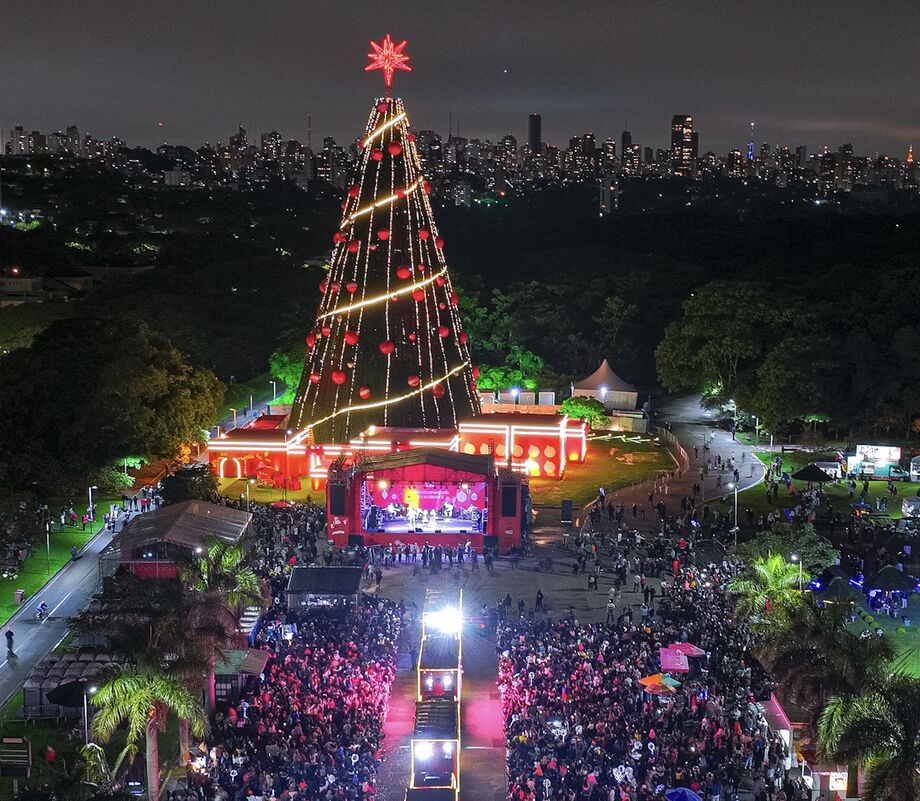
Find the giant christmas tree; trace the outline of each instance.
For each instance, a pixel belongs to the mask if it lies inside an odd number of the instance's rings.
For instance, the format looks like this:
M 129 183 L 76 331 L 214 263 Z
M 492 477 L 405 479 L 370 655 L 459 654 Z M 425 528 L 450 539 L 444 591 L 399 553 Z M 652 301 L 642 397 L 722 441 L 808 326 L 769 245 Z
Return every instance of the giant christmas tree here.
M 289 419 L 290 429 L 310 430 L 313 443 L 343 443 L 362 434 L 370 425 L 427 428 L 455 428 L 458 421 L 480 413 L 466 333 L 457 310 L 457 295 L 452 289 L 443 253 L 444 243 L 435 224 L 415 142 L 402 100 L 389 95 L 394 70 L 409 70 L 404 42 L 396 44 L 387 35 L 380 44 L 372 42 L 369 69 L 383 70 L 387 95 L 375 103 L 359 145 L 360 155 L 343 206 L 341 225 L 333 237 L 334 249 L 329 275 L 320 285 L 322 297 L 314 325 L 306 338 L 307 352 L 304 371 Z

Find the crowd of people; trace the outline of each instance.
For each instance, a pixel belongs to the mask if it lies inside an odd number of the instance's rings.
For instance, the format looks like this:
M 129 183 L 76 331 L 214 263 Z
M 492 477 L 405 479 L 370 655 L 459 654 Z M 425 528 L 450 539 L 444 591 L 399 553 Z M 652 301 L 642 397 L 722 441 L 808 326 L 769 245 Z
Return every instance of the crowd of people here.
M 685 562 L 674 576 L 663 582 L 658 616 L 634 621 L 628 611 L 605 623 L 583 624 L 571 614 L 561 619 L 522 618 L 499 627 L 499 681 L 506 732 L 510 797 L 515 801 L 659 801 L 669 789 L 686 786 L 705 799 L 729 798 L 745 782 L 756 801 L 799 798 L 800 786 L 786 778 L 787 755 L 784 744 L 765 724 L 756 702 L 770 697 L 767 675 L 751 653 L 752 637 L 746 626 L 732 623 L 721 567 L 700 572 Z M 689 642 L 705 650 L 705 656 L 690 660 L 691 668 L 673 694 L 652 695 L 638 681 L 660 671 L 659 649 L 675 642 Z
M 391 684 L 394 678 L 396 646 L 404 610 L 393 602 L 377 599 L 365 599 L 345 620 L 327 617 L 296 618 L 275 609 L 259 632 L 256 646 L 271 653 L 263 674 L 226 713 L 219 713 L 213 721 L 206 752 L 196 762 L 197 770 L 190 772 L 189 787 L 176 796 L 177 800 L 236 801 L 273 798 L 282 801 L 361 801 L 375 797 L 379 755 Z

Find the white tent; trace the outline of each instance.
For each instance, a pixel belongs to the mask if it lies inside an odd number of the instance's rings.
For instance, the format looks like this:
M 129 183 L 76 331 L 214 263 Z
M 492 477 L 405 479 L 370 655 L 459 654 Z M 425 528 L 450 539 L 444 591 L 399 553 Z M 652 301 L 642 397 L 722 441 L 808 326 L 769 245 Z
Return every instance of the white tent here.
M 572 395 L 576 396 L 596 398 L 604 404 L 606 410 L 632 410 L 636 409 L 638 398 L 638 392 L 635 386 L 618 377 L 605 358 L 602 363 L 595 372 L 578 382 L 572 384 Z

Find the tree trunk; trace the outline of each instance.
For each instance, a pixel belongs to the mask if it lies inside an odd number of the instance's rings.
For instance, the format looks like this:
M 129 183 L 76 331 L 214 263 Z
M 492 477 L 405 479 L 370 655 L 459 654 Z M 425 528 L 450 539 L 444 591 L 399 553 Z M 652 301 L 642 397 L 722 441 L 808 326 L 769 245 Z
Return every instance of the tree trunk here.
M 159 801 L 159 765 L 158 742 L 158 722 L 155 716 L 149 722 L 146 731 L 146 761 L 148 801 Z
M 858 763 L 850 763 L 846 766 L 848 771 L 846 793 L 847 798 L 855 798 L 859 797 L 858 779 L 859 775 L 859 767 Z
M 180 759 L 180 763 L 183 767 L 187 765 L 190 760 L 189 739 L 190 739 L 189 732 L 190 723 L 188 718 L 179 718 L 179 737 Z
M 207 682 L 207 693 L 208 713 L 213 715 L 216 709 L 216 687 L 215 664 L 215 659 L 213 655 L 209 658 Z

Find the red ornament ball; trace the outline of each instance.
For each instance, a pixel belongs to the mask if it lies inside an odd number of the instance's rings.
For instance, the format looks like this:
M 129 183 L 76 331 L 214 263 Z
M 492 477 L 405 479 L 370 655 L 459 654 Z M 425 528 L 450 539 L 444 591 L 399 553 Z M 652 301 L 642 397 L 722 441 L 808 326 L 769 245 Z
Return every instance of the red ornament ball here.
M 395 273 L 398 278 L 404 280 L 411 278 L 411 270 L 408 266 L 402 265 L 397 267 Z
M 375 251 L 379 248 L 378 247 L 376 243 L 373 243 L 369 245 L 369 250 L 374 251 Z
M 408 132 L 406 137 L 409 142 L 413 142 L 416 141 L 416 136 L 412 131 Z
M 438 383 L 432 387 L 432 394 L 435 398 L 439 398 L 443 397 L 445 393 L 445 389 L 442 384 Z
M 330 289 L 334 292 L 339 292 L 341 288 L 341 283 L 338 281 L 336 281 L 331 284 Z
M 381 241 L 385 241 L 389 239 L 390 234 L 389 229 L 384 228 L 377 231 L 377 236 Z
M 406 193 L 405 189 L 401 188 L 398 188 L 395 193 L 397 197 L 397 198 L 401 199 L 405 197 Z
M 394 342 L 387 340 L 379 343 L 379 349 L 381 353 L 388 355 L 393 353 L 395 349 L 395 345 Z
M 344 335 L 344 341 L 349 345 L 356 345 L 358 341 L 358 332 L 351 330 L 347 330 Z
M 412 297 L 416 302 L 422 302 L 425 298 L 425 292 L 423 288 L 418 288 L 412 291 Z
M 417 340 L 417 334 L 414 332 L 410 332 L 408 335 L 408 339 L 413 342 Z
M 408 385 L 412 387 L 418 387 L 421 381 L 419 375 L 410 375 L 407 379 Z
M 439 236 L 435 240 L 435 246 L 441 250 L 444 246 L 444 242 L 443 238 Z
M 444 310 L 446 310 L 447 306 L 444 302 L 440 302 L 438 305 L 438 308 L 443 311 Z
M 310 375 L 310 379 L 311 383 L 316 384 L 321 380 L 321 376 L 319 373 L 313 372 Z
M 429 181 L 425 180 L 424 180 L 422 185 L 423 189 L 426 194 L 430 194 L 431 192 L 431 186 Z
M 347 209 L 348 204 L 347 200 L 343 200 L 340 205 L 340 206 L 343 211 Z
M 388 153 L 392 156 L 398 156 L 402 151 L 401 145 L 397 142 L 391 142 L 387 148 Z
M 474 381 L 470 383 L 470 388 L 473 393 L 476 393 L 478 389 L 478 384 Z
M 321 328 L 321 332 L 324 337 L 328 337 L 330 335 L 331 331 L 331 327 L 327 325 Z
M 371 158 L 376 161 L 380 161 L 383 156 L 383 152 L 380 148 L 375 148 L 371 150 Z
M 359 243 L 357 240 L 353 240 L 348 243 L 347 248 L 348 252 L 353 253 L 357 253 L 359 249 Z
M 441 338 L 445 338 L 449 336 L 451 330 L 446 326 L 442 325 L 438 327 L 438 333 Z
M 460 331 L 458 338 L 461 344 L 466 344 L 469 340 L 469 335 L 464 331 Z
M 480 374 L 480 370 L 478 366 L 474 366 L 471 371 L 472 377 L 474 380 L 478 379 L 478 378 Z
M 353 198 L 357 198 L 360 192 L 360 188 L 358 184 L 354 184 L 349 187 L 348 192 L 348 196 Z
M 435 280 L 436 284 L 440 287 L 441 287 L 445 286 L 446 282 L 446 278 L 442 275 L 438 275 Z
M 338 385 L 344 384 L 347 378 L 345 371 L 341 370 L 334 370 L 331 374 L 331 378 L 333 382 Z
M 376 107 L 378 112 L 383 113 L 388 110 L 388 106 L 387 101 L 383 100 L 378 103 Z
M 307 348 L 312 350 L 315 344 L 316 340 L 316 336 L 315 332 L 311 332 L 311 333 L 307 335 L 306 340 L 305 340 Z
M 450 294 L 450 302 L 453 306 L 457 306 L 459 302 L 459 298 L 458 294 L 453 290 Z
M 371 396 L 371 391 L 369 387 L 365 386 L 361 386 L 358 391 L 359 397 L 363 400 L 368 400 Z
M 336 244 L 340 243 L 345 242 L 347 238 L 344 233 L 338 231 L 333 234 L 332 241 Z
M 346 288 L 347 292 L 351 294 L 355 294 L 360 286 L 356 282 L 352 281 L 346 284 Z
M 321 293 L 325 293 L 327 285 L 327 280 L 325 279 L 319 283 L 319 290 Z
M 419 229 L 419 235 L 420 239 L 424 241 L 428 240 L 430 236 L 430 231 L 426 229 Z

